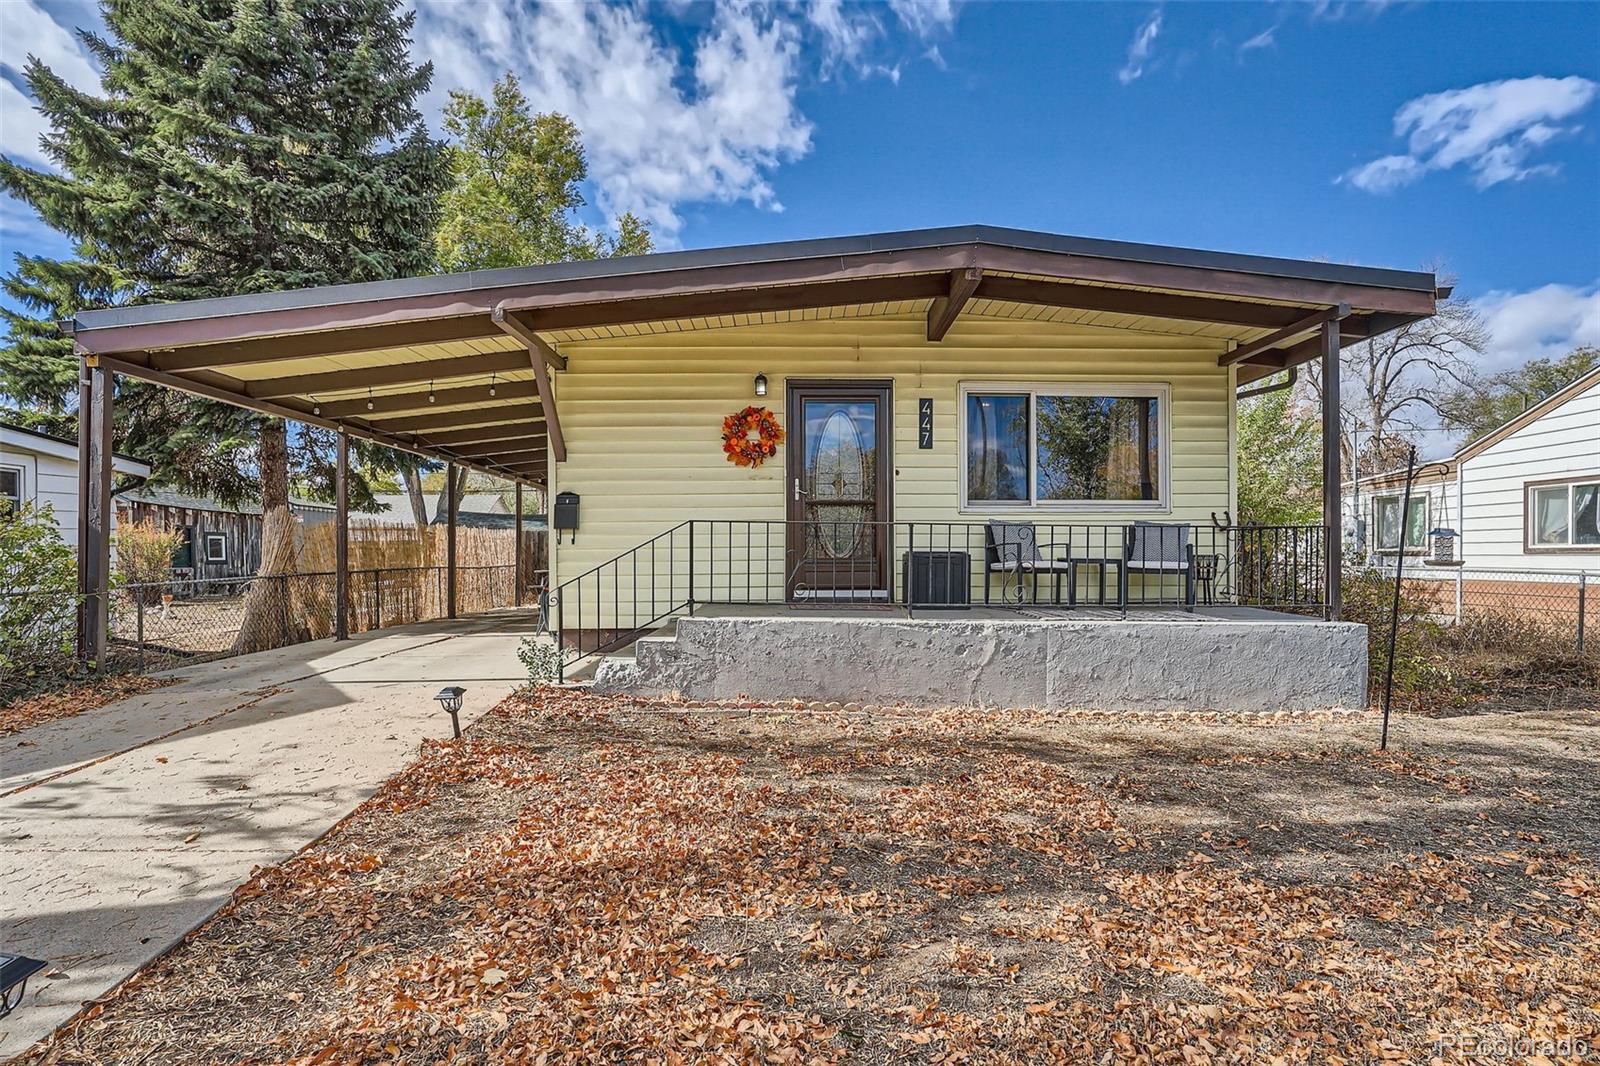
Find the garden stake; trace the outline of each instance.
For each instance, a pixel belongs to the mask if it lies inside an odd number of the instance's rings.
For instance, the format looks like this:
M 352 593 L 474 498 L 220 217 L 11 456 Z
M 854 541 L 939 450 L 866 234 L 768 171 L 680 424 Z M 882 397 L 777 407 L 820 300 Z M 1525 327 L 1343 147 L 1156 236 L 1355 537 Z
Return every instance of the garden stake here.
M 1397 635 L 1406 535 L 1408 525 L 1411 491 L 1414 483 L 1416 450 L 1413 445 L 1408 452 L 1407 473 L 1402 498 L 1402 508 L 1398 547 L 1396 555 L 1396 569 L 1386 667 L 1386 677 L 1380 750 L 1386 750 L 1389 730 L 1390 709 Z

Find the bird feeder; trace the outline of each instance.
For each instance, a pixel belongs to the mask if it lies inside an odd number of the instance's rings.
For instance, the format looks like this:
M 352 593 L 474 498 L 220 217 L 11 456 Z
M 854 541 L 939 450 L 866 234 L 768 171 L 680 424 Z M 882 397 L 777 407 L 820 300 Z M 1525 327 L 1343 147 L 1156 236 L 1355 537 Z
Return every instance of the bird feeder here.
M 1432 530 L 1429 535 L 1432 542 L 1432 556 L 1425 560 L 1426 565 L 1449 567 L 1462 565 L 1455 557 L 1455 544 L 1458 534 L 1452 529 L 1441 527 Z

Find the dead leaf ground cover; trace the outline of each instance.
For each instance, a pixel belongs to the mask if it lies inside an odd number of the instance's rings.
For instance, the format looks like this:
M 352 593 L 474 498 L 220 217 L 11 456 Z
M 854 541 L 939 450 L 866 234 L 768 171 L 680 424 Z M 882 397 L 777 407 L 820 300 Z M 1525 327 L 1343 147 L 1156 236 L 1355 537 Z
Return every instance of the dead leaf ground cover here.
M 735 708 L 624 701 L 549 689 L 509 700 L 455 743 L 437 743 L 336 830 L 290 863 L 259 873 L 217 918 L 29 1057 L 27 1063 L 385 1063 L 590 1061 L 1332 1063 L 1467 1061 L 1471 1039 L 1576 1063 L 1600 1045 L 1600 712 L 1584 711 L 1399 720 L 1397 751 L 1374 753 L 1374 719 L 1091 717 L 1013 712 Z
M 0 705 L 0 738 L 49 722 L 70 717 L 100 708 L 114 702 L 174 683 L 174 679 L 165 679 L 133 674 L 119 674 L 69 684 L 57 690 L 20 696 Z

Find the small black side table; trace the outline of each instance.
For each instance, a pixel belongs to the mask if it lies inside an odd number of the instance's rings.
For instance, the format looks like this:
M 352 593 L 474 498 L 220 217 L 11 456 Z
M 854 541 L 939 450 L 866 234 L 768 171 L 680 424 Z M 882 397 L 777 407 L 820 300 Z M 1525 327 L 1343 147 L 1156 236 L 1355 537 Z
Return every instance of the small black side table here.
M 1121 603 L 1121 578 L 1125 559 L 1120 556 L 1075 556 L 1068 560 L 1071 565 L 1068 576 L 1069 590 L 1069 606 L 1077 606 L 1077 570 L 1079 566 L 1093 567 L 1097 570 L 1099 579 L 1097 604 L 1103 607 L 1106 603 L 1106 595 L 1108 572 L 1113 566 L 1117 569 L 1119 580 L 1117 586 L 1119 591 L 1118 602 Z

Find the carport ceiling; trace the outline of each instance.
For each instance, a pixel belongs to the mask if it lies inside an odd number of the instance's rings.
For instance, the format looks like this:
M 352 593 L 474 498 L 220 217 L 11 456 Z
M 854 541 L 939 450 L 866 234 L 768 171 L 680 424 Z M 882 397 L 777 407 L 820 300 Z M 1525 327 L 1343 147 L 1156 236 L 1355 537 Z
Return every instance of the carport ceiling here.
M 695 251 L 397 280 L 81 313 L 66 325 L 82 355 L 108 369 L 525 482 L 546 481 L 546 448 L 560 462 L 566 451 L 548 382 L 566 365 L 560 347 L 572 340 L 721 326 L 793 317 L 924 313 L 930 342 L 940 341 L 964 314 L 1084 321 L 1119 327 L 1214 336 L 1236 342 L 1241 383 L 1315 357 L 1315 323 L 1348 307 L 1339 330 L 1346 344 L 1433 314 L 1437 293 L 1433 274 L 1217 253 L 981 227 L 967 227 Z

